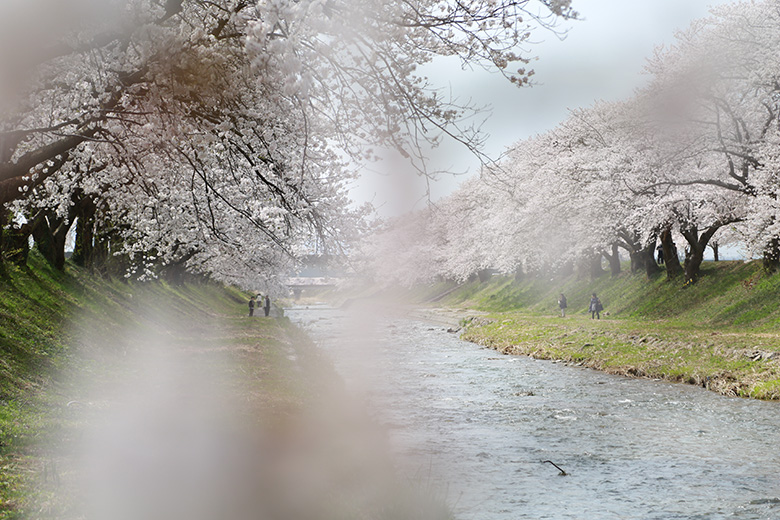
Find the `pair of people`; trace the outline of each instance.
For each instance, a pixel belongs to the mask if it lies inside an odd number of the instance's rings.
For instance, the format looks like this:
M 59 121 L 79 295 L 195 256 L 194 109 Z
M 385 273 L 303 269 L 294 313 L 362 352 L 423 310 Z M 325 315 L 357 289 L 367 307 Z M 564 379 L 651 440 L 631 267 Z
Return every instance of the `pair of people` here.
M 600 313 L 603 309 L 603 306 L 600 300 L 597 296 L 596 293 L 592 293 L 589 306 L 589 312 L 591 312 L 591 319 L 600 319 Z M 562 317 L 565 317 L 565 313 L 567 306 L 567 301 L 565 295 L 561 293 L 558 300 L 558 305 L 560 309 Z
M 252 296 L 248 302 L 249 312 L 249 317 L 253 317 L 255 307 L 259 305 L 263 300 L 262 294 L 257 296 Z M 270 308 L 271 306 L 270 301 L 270 297 L 266 294 L 263 307 L 265 316 L 268 317 L 270 313 Z M 256 302 L 259 297 L 260 302 Z

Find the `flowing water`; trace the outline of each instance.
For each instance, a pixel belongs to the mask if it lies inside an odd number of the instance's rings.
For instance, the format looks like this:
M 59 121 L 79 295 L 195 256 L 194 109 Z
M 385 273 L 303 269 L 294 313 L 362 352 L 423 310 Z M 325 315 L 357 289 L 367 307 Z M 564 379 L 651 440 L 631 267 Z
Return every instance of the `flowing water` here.
M 633 380 L 582 368 L 506 355 L 460 340 L 443 326 L 386 313 L 378 317 L 315 306 L 288 309 L 285 314 L 308 330 L 315 341 L 328 353 L 351 391 L 362 394 L 377 420 L 387 428 L 389 440 L 402 472 L 442 494 L 458 519 L 490 520 L 529 519 L 780 519 L 780 404 L 723 397 L 696 387 L 649 380 Z M 566 472 L 565 477 L 551 464 L 542 461 L 552 461 Z

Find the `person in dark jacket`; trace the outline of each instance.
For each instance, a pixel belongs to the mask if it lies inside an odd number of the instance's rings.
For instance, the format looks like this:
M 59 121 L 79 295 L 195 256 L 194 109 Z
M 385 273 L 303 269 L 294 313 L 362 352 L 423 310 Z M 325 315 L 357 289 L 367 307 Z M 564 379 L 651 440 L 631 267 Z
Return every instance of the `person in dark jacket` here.
M 248 317 L 253 317 L 256 301 L 256 297 L 252 296 L 248 302 L 249 312 Z
M 558 299 L 558 305 L 560 309 L 561 313 L 561 317 L 565 317 L 565 314 L 567 306 L 567 301 L 565 295 L 561 293 Z
M 590 300 L 589 310 L 591 313 L 591 319 L 600 319 L 600 313 L 603 309 L 603 306 L 596 294 L 597 293 L 592 293 L 592 296 Z

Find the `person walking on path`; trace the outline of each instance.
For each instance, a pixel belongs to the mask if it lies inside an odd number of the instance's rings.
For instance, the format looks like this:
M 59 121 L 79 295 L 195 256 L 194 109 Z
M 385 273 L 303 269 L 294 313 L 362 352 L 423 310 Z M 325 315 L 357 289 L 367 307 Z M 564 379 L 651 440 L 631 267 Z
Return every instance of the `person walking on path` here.
M 558 305 L 560 309 L 561 313 L 561 317 L 565 317 L 565 314 L 567 306 L 567 301 L 565 295 L 561 293 L 558 300 Z
M 603 309 L 603 306 L 599 298 L 597 297 L 596 293 L 592 293 L 592 296 L 590 300 L 589 310 L 591 313 L 591 319 L 600 319 L 600 313 Z
M 270 298 L 267 294 L 265 297 L 264 313 L 266 317 L 268 317 L 270 313 L 271 304 L 270 302 Z
M 252 296 L 248 302 L 249 312 L 248 317 L 253 317 L 255 306 L 256 301 L 256 297 Z

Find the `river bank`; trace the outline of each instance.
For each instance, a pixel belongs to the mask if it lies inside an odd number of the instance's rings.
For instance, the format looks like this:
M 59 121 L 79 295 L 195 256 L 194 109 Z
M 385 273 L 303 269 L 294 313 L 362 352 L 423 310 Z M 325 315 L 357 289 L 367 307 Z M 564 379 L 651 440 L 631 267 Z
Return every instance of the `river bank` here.
M 697 385 L 724 395 L 780 401 L 780 307 L 777 295 L 780 291 L 780 275 L 763 273 L 759 262 L 709 262 L 704 265 L 701 279 L 692 286 L 683 286 L 662 276 L 649 280 L 643 275 L 623 272 L 619 277 L 604 276 L 594 279 L 572 276 L 554 279 L 497 277 L 485 282 L 474 280 L 460 285 L 441 283 L 411 291 L 409 296 L 431 316 L 439 316 L 451 323 L 452 316 L 461 315 L 462 338 L 507 354 L 523 355 L 574 364 L 625 376 L 658 379 Z M 599 295 L 606 309 L 599 320 L 591 320 L 587 305 L 592 291 Z M 567 316 L 562 318 L 557 307 L 557 296 L 565 292 L 569 301 Z
M 556 360 L 624 376 L 657 379 L 697 385 L 724 395 L 771 400 L 780 400 L 780 335 L 772 333 L 737 332 L 663 322 L 645 322 L 634 320 L 592 319 L 583 316 L 561 317 L 532 316 L 515 313 L 495 313 L 486 317 L 468 318 L 462 338 L 506 354 L 530 356 L 539 359 Z
M 33 257 L 31 270 L 13 270 L 0 283 L 0 372 L 0 520 L 28 518 L 201 519 L 251 517 L 317 519 L 369 517 L 387 520 L 402 518 L 450 518 L 446 507 L 395 475 L 380 433 L 343 390 L 343 382 L 312 341 L 286 318 L 246 317 L 248 294 L 203 280 L 176 286 L 163 282 L 135 283 L 101 278 L 71 266 L 58 273 Z
M 325 305 L 300 306 L 285 313 L 312 333 L 354 393 L 363 397 L 387 432 L 404 471 L 420 478 L 420 486 L 439 490 L 452 506 L 455 518 L 482 520 L 625 518 L 686 519 L 697 517 L 754 520 L 778 517 L 776 468 L 777 412 L 776 403 L 728 398 L 691 386 L 613 376 L 600 371 L 519 356 L 504 356 L 447 332 L 449 316 L 464 309 L 445 309 L 443 319 L 428 320 L 440 310 L 427 307 L 420 313 L 363 301 L 346 309 Z M 563 477 L 546 460 L 551 460 L 568 473 Z

